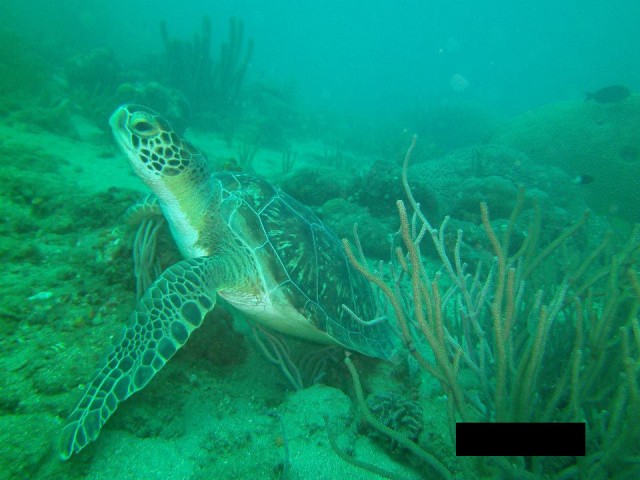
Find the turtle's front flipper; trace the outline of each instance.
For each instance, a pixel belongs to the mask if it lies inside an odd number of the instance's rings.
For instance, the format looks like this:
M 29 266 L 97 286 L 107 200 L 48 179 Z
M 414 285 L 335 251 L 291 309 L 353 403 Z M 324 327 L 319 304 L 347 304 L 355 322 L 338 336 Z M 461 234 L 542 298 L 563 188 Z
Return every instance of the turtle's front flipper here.
M 89 386 L 76 408 L 69 417 L 62 434 L 59 453 L 62 459 L 67 459 L 97 438 L 100 429 L 117 408 L 118 404 L 137 391 L 143 388 L 187 340 L 192 332 L 200 326 L 205 315 L 214 308 L 218 283 L 214 285 L 213 281 L 226 273 L 215 257 L 184 260 L 169 268 L 156 280 L 139 301 L 122 336 Z
M 128 208 L 124 216 L 125 217 L 125 221 L 128 225 L 136 227 L 145 219 L 153 218 L 164 219 L 157 197 L 153 194 L 149 194 Z

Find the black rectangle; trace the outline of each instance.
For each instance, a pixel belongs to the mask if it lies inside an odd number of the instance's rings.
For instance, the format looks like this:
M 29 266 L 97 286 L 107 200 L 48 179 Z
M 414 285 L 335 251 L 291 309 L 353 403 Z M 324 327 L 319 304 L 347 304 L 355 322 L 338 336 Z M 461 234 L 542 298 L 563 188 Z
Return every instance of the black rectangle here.
M 586 423 L 461 423 L 456 423 L 456 456 L 584 456 L 586 448 Z

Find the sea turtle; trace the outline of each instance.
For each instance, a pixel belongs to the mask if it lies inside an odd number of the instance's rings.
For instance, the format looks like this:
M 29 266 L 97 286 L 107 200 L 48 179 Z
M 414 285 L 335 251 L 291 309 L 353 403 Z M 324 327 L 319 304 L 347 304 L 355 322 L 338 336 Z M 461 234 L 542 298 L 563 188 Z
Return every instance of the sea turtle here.
M 139 300 L 122 335 L 117 340 L 64 427 L 58 454 L 65 460 L 97 438 L 99 431 L 121 402 L 144 387 L 187 340 L 218 301 L 273 330 L 315 342 L 339 345 L 372 357 L 388 358 L 394 349 L 393 334 L 388 322 L 364 322 L 377 316 L 376 305 L 371 286 L 350 264 L 339 241 L 309 209 L 257 176 L 235 172 L 212 173 L 203 154 L 175 131 L 163 117 L 148 108 L 136 105 L 123 105 L 112 114 L 110 122 L 116 141 L 127 156 L 134 171 L 154 193 L 163 216 L 184 259 L 165 270 Z

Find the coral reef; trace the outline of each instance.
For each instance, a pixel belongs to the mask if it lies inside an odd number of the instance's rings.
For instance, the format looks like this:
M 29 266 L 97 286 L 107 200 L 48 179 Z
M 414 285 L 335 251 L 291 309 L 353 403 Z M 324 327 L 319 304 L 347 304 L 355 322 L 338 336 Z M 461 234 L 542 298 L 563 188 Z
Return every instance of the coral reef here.
M 429 159 L 408 168 L 408 176 L 412 193 L 427 216 L 433 219 L 442 219 L 447 214 L 455 228 L 448 229 L 446 241 L 449 249 L 456 243 L 456 232 L 459 227 L 468 232 L 462 245 L 474 262 L 480 259 L 481 247 L 488 248 L 484 235 L 473 235 L 481 221 L 479 204 L 484 201 L 493 206 L 492 215 L 495 222 L 504 223 L 511 214 L 520 188 L 524 188 L 526 203 L 519 223 L 515 226 L 514 238 L 525 238 L 537 204 L 543 214 L 546 227 L 542 235 L 551 239 L 560 232 L 564 226 L 588 207 L 582 191 L 560 167 L 538 165 L 527 155 L 513 148 L 491 144 L 459 149 L 443 157 Z M 393 202 L 405 196 L 400 178 L 402 169 L 398 162 L 377 160 L 363 173 L 351 171 L 345 164 L 332 167 L 299 167 L 283 177 L 281 187 L 303 203 L 313 207 L 340 237 L 352 237 L 352 224 L 358 223 L 362 242 L 367 253 L 377 258 L 388 259 L 391 245 L 388 234 L 397 229 L 397 213 Z M 606 226 L 596 221 L 588 227 L 590 236 L 598 238 Z M 430 255 L 436 254 L 431 248 L 424 252 Z M 521 244 L 515 240 L 513 249 Z
M 586 173 L 594 178 L 593 183 L 583 186 L 582 190 L 591 207 L 603 213 L 618 216 L 635 223 L 640 217 L 640 112 L 640 95 L 633 95 L 620 102 L 611 104 L 588 102 L 579 102 L 550 105 L 525 114 L 506 124 L 492 137 L 492 143 L 512 148 L 524 153 L 537 165 L 557 167 L 562 169 L 572 178 Z M 572 191 L 576 190 L 567 185 L 567 190 Z
M 327 201 L 321 206 L 314 210 L 326 225 L 340 238 L 354 238 L 354 225 L 358 224 L 357 229 L 363 249 L 374 258 L 383 259 L 388 259 L 391 252 L 391 244 L 390 235 L 397 227 L 395 218 L 390 217 L 376 218 L 371 216 L 366 208 L 342 198 L 336 198 Z
M 295 170 L 289 175 L 283 179 L 281 186 L 283 190 L 291 194 L 298 200 L 304 204 L 310 206 L 319 206 L 330 200 L 338 198 L 346 198 L 353 194 L 355 177 L 340 173 L 336 170 L 332 168 L 319 168 L 304 167 Z
M 475 478 L 478 469 L 494 468 L 510 478 L 636 478 L 639 428 L 634 420 L 640 408 L 638 396 L 640 377 L 640 328 L 637 315 L 640 310 L 640 282 L 637 271 L 640 258 L 640 225 L 636 225 L 631 235 L 618 241 L 610 233 L 599 239 L 597 244 L 584 243 L 581 237 L 590 215 L 588 211 L 551 238 L 541 233 L 547 229 L 538 206 L 524 241 L 514 250 L 516 225 L 526 200 L 521 189 L 508 221 L 498 226 L 490 217 L 487 203 L 480 204 L 481 220 L 492 256 L 488 263 L 471 272 L 461 249 L 464 232 L 459 230 L 453 248 L 448 248 L 445 232 L 449 218 L 434 228 L 412 195 L 407 178 L 407 166 L 415 145 L 415 138 L 405 157 L 402 178 L 408 203 L 397 201 L 402 246 L 397 249 L 397 265 L 386 272 L 374 271 L 355 257 L 349 242 L 343 240 L 350 262 L 373 284 L 379 287 L 392 306 L 405 348 L 427 377 L 436 379 L 444 394 L 451 446 L 455 443 L 455 422 L 586 422 L 588 435 L 585 456 L 559 460 L 548 456 L 493 457 L 473 462 L 466 459 L 446 465 L 431 456 L 430 449 L 399 436 L 370 414 L 371 408 L 364 405 L 362 387 L 355 367 L 348 357 L 345 361 L 353 380 L 360 411 L 370 426 L 391 437 L 439 471 L 441 478 Z M 437 252 L 442 277 L 423 262 L 422 244 L 429 242 Z M 400 287 L 403 277 L 408 288 Z
M 379 420 L 384 425 L 399 433 L 414 442 L 417 442 L 424 427 L 424 423 L 422 407 L 417 401 L 410 400 L 395 392 L 378 392 L 370 395 L 367 400 L 367 405 L 371 414 Z M 399 448 L 398 444 L 394 439 L 390 439 L 380 432 L 374 429 L 369 432 L 372 437 L 381 440 L 382 445 L 393 452 Z
M 401 183 L 399 182 L 401 169 L 399 165 L 393 162 L 383 161 L 375 161 L 369 170 L 361 179 L 354 195 L 358 203 L 368 208 L 373 215 L 380 216 L 386 216 L 395 215 L 394 201 L 404 196 Z M 430 187 L 429 182 L 416 182 L 412 189 L 414 194 L 427 214 L 435 216 L 439 214 L 438 200 Z
M 572 218 L 587 206 L 581 190 L 571 183 L 571 177 L 558 167 L 537 165 L 535 161 L 526 154 L 516 149 L 500 145 L 488 144 L 457 150 L 443 157 L 432 159 L 409 168 L 408 175 L 414 195 L 421 204 L 421 208 L 432 218 L 437 218 L 434 213 L 416 194 L 428 187 L 437 200 L 440 215 L 450 215 L 458 219 L 479 221 L 479 201 L 486 201 L 493 205 L 495 218 L 507 218 L 512 208 L 517 190 L 521 187 L 525 188 L 531 197 L 536 197 L 544 209 L 556 208 L 565 210 Z

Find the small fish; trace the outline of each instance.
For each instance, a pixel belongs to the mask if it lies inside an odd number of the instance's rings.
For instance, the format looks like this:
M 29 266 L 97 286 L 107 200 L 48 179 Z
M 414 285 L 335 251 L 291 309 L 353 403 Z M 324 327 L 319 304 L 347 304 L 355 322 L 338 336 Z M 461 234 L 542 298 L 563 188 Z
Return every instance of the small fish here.
M 613 86 L 606 87 L 592 93 L 586 93 L 585 101 L 593 100 L 599 103 L 614 103 L 622 101 L 631 95 L 631 91 L 627 87 L 620 85 L 615 85 Z
M 572 184 L 577 185 L 586 185 L 591 183 L 595 180 L 593 176 L 586 174 L 581 174 L 583 175 L 579 175 L 573 179 Z

